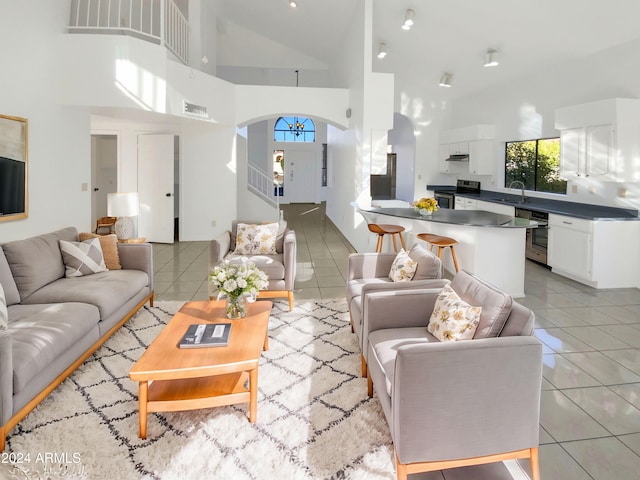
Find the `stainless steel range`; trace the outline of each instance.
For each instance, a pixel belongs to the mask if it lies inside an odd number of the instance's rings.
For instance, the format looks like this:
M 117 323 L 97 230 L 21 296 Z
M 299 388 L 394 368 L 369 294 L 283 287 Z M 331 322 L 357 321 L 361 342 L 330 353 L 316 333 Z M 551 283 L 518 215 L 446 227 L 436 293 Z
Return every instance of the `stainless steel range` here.
M 455 193 L 466 193 L 479 194 L 481 191 L 481 185 L 480 181 L 458 179 L 457 181 L 455 189 L 445 190 L 438 190 L 434 191 L 434 196 L 440 208 L 451 209 L 455 209 Z

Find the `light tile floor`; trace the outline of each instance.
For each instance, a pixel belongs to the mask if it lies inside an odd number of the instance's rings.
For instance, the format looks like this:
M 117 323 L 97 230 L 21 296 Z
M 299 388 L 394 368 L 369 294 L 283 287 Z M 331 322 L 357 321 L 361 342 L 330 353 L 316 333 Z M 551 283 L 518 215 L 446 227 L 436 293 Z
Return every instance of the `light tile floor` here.
M 527 260 L 525 283 L 526 297 L 518 300 L 536 312 L 536 334 L 544 344 L 544 367 L 541 405 L 540 434 L 541 477 L 545 480 L 640 480 L 640 289 L 596 290 L 551 273 L 548 269 Z M 283 207 L 285 217 L 297 235 L 297 272 L 295 298 L 334 298 L 344 295 L 348 254 L 355 251 L 326 216 L 322 205 L 297 204 Z M 156 298 L 160 300 L 195 300 L 207 298 L 208 242 L 179 242 L 172 245 L 154 244 Z M 521 464 L 528 472 L 528 461 Z

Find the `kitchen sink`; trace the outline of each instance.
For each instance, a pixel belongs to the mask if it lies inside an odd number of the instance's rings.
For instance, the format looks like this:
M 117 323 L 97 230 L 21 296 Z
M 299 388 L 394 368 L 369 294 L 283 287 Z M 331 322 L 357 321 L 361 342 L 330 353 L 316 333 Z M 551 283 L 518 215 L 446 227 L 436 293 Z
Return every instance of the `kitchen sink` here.
M 520 204 L 527 203 L 531 200 L 527 198 L 516 200 L 509 198 L 498 198 L 500 199 L 496 199 L 496 201 L 504 203 L 516 204 Z

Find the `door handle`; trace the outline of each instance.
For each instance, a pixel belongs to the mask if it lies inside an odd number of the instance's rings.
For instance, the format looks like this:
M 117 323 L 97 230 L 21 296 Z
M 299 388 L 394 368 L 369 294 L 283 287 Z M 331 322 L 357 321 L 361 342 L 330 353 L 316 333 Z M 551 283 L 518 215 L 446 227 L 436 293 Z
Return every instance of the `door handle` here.
M 99 191 L 99 188 L 96 187 L 92 190 L 95 192 Z
M 170 193 L 166 193 L 166 197 L 170 197 L 173 195 Z

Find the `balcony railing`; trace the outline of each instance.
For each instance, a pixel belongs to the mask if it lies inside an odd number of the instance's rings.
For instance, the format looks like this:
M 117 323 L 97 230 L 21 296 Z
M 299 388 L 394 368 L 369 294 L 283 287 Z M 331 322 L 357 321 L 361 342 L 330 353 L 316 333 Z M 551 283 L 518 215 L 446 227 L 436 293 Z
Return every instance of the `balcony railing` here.
M 190 27 L 188 22 L 173 0 L 72 0 L 71 5 L 69 31 L 76 33 L 108 33 L 132 35 L 162 45 L 174 53 L 179 60 L 188 65 L 189 61 L 189 49 Z

